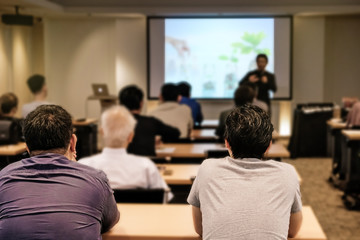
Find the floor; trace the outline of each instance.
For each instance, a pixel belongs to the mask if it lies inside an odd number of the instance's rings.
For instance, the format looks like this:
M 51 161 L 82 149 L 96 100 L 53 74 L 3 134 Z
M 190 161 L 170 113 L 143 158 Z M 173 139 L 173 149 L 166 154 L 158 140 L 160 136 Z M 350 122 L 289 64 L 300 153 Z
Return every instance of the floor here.
M 301 187 L 303 205 L 310 205 L 313 209 L 328 239 L 329 240 L 360 240 L 360 211 L 350 211 L 345 208 L 341 199 L 342 193 L 341 191 L 333 187 L 328 181 L 330 175 L 332 162 L 331 158 L 297 158 L 297 159 L 282 160 L 295 166 L 303 180 Z

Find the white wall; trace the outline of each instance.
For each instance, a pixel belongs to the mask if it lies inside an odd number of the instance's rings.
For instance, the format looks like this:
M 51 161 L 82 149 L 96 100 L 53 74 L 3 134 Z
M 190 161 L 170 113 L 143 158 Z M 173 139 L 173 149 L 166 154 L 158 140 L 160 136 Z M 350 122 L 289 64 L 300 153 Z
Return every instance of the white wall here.
M 360 50 L 360 16 L 334 16 L 326 18 L 325 58 L 325 81 L 324 90 L 325 94 L 324 99 L 327 101 L 331 101 L 341 105 L 341 98 L 345 96 L 360 97 L 360 66 L 359 62 Z
M 87 101 L 87 97 L 92 95 L 91 83 L 107 83 L 110 94 L 116 94 L 115 69 L 116 52 L 117 46 L 115 42 L 116 38 L 115 24 L 115 20 L 99 19 L 46 19 L 45 24 L 45 72 L 47 79 L 49 91 L 48 101 L 61 105 L 65 108 L 76 118 L 85 117 L 86 111 L 88 111 L 88 117 L 98 117 L 100 114 L 100 105 L 98 101 Z
M 38 73 L 43 74 L 43 34 L 43 25 L 37 21 L 33 27 L 14 26 L 5 25 L 0 23 L 0 95 L 6 92 L 13 92 L 18 96 L 20 109 L 23 104 L 32 100 L 32 96 L 27 86 L 26 81 L 31 74 Z M 21 117 L 21 110 L 18 110 L 17 117 Z
M 325 17 L 294 17 L 293 40 L 293 101 L 294 105 L 298 103 L 321 102 L 324 100 L 324 54 L 325 48 L 324 44 L 325 38 Z

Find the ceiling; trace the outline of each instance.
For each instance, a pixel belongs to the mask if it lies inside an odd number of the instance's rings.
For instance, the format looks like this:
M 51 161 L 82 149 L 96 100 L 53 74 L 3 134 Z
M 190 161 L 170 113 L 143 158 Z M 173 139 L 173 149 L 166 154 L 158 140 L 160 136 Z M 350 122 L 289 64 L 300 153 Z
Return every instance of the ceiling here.
M 360 14 L 360 0 L 262 0 L 0 0 L 0 13 L 15 13 L 14 6 L 16 5 L 20 6 L 20 13 L 25 14 L 30 14 L 41 17 L 48 16 L 96 16 L 119 17 L 135 17 L 147 15 L 199 15 L 199 14 L 216 16 L 233 15 L 318 15 L 341 14 Z

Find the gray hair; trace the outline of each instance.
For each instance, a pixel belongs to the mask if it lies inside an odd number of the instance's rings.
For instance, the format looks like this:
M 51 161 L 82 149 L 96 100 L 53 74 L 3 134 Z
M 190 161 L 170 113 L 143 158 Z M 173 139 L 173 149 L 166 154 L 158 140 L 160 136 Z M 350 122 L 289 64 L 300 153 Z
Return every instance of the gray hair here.
M 103 130 L 104 136 L 105 146 L 112 147 L 120 147 L 124 145 L 127 141 L 130 134 L 135 130 L 136 121 L 132 114 L 123 106 L 114 106 L 104 111 L 101 117 L 101 125 Z

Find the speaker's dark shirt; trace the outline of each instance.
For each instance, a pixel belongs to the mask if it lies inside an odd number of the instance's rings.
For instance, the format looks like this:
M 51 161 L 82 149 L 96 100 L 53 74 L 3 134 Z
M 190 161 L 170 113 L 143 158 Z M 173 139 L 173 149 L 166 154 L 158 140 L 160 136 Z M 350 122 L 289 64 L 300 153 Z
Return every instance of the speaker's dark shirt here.
M 240 85 L 245 84 L 243 83 L 249 82 L 249 77 L 252 75 L 256 75 L 259 79 L 260 80 L 255 83 L 257 85 L 258 89 L 258 94 L 257 99 L 265 102 L 270 106 L 269 90 L 271 90 L 275 93 L 277 91 L 277 87 L 275 77 L 275 75 L 269 72 L 265 71 L 264 72 L 257 70 L 253 70 L 255 71 L 248 72 L 245 76 L 240 82 Z M 261 80 L 261 76 L 266 76 L 268 80 L 268 82 L 264 84 Z

